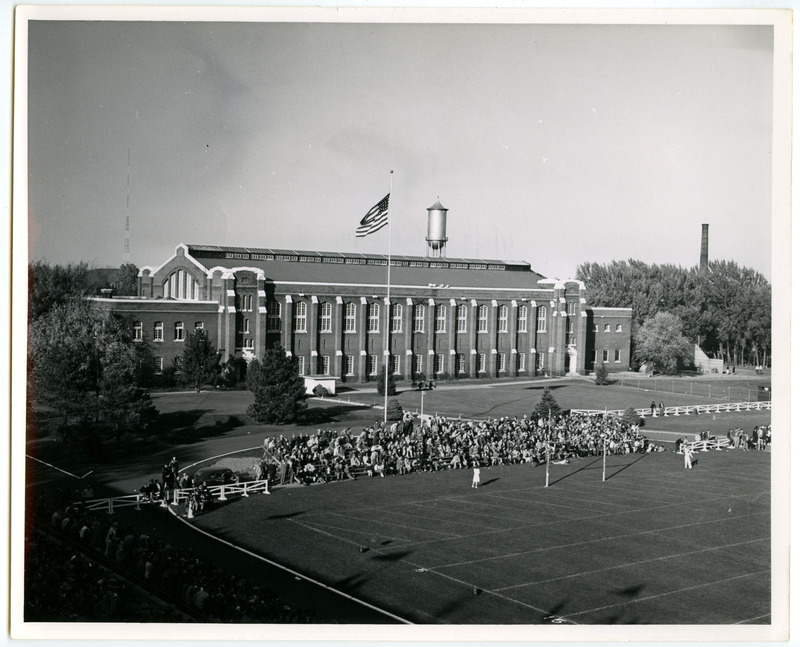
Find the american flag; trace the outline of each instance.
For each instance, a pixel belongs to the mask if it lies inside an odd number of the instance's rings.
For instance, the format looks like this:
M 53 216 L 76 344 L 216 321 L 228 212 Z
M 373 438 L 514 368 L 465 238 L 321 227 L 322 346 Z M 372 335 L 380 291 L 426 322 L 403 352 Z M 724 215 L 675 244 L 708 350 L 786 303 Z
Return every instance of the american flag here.
M 390 194 L 387 194 L 384 198 L 368 211 L 368 213 L 361 219 L 360 224 L 356 231 L 356 237 L 364 237 L 379 230 L 388 224 L 388 211 Z

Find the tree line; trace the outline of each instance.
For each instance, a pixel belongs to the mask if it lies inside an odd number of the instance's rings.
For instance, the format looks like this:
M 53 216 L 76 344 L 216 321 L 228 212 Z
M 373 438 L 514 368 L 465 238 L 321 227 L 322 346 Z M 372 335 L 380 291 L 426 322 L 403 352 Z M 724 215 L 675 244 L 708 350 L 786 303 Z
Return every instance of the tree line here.
M 761 273 L 731 261 L 711 261 L 706 270 L 698 267 L 688 268 L 667 264 L 651 265 L 633 259 L 602 264 L 589 261 L 578 266 L 575 277 L 585 283 L 587 302 L 609 307 L 632 307 L 632 337 L 634 348 L 633 358 L 643 362 L 667 340 L 674 341 L 675 328 L 685 343 L 683 347 L 671 349 L 673 358 L 685 359 L 685 345 L 698 344 L 707 355 L 731 365 L 754 364 L 768 365 L 771 354 L 771 285 Z

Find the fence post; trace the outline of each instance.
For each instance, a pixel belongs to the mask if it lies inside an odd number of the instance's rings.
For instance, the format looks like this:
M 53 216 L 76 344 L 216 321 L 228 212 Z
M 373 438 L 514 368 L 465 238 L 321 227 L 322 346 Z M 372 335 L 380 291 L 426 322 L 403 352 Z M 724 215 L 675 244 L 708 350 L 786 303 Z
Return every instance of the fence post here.
M 268 477 L 264 482 L 264 489 L 263 494 L 271 494 L 269 490 L 269 486 Z
M 136 508 L 134 508 L 138 511 L 141 511 L 140 503 L 140 499 L 141 495 L 138 493 L 137 492 L 136 499 Z
M 220 493 L 219 500 L 223 501 L 227 500 L 226 496 L 225 495 L 225 486 L 224 483 L 221 487 Z
M 249 497 L 248 490 L 248 484 L 246 483 L 244 483 L 244 489 L 242 493 L 242 496 L 245 497 Z
M 107 514 L 112 515 L 114 511 L 113 506 L 113 498 L 109 498 L 108 501 L 108 505 Z

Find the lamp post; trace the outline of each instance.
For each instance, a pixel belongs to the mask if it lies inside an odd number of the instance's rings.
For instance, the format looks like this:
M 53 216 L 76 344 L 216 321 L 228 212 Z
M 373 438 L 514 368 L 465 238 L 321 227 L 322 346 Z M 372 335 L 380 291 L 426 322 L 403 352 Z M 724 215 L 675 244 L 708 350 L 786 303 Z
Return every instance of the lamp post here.
M 425 391 L 421 389 L 420 394 L 421 399 L 420 406 L 420 419 L 422 422 L 422 419 L 424 411 L 424 401 Z

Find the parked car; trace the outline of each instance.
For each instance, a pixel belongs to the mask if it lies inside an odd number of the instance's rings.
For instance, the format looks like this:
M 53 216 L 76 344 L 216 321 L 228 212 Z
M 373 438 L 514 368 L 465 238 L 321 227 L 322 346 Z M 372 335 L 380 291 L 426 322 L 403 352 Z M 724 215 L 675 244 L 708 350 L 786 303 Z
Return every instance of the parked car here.
M 214 486 L 228 484 L 238 481 L 238 477 L 230 468 L 224 467 L 212 467 L 201 468 L 195 473 L 193 479 L 194 485 L 198 486 L 203 483 L 209 486 Z

